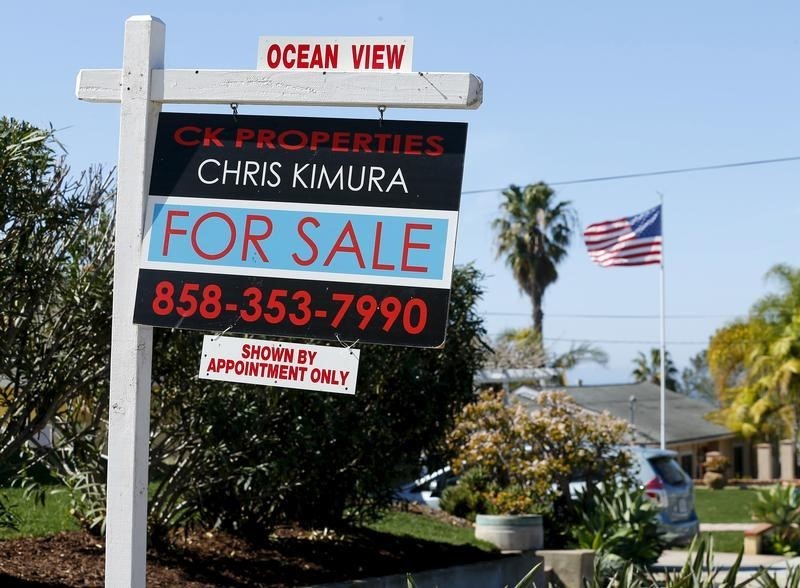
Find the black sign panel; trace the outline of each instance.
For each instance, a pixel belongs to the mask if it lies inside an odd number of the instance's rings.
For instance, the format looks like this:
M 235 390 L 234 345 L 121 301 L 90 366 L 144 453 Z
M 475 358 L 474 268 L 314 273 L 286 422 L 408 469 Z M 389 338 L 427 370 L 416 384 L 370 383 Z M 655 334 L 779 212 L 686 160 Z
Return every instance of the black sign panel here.
M 150 195 L 263 200 L 418 209 L 459 210 L 467 124 L 450 123 L 312 118 L 160 113 L 150 190 Z
M 223 331 L 328 340 L 355 341 L 412 346 L 435 347 L 443 343 L 447 320 L 448 290 L 404 287 L 381 285 L 209 274 L 155 270 L 141 270 L 137 292 L 134 321 L 142 324 L 200 330 Z

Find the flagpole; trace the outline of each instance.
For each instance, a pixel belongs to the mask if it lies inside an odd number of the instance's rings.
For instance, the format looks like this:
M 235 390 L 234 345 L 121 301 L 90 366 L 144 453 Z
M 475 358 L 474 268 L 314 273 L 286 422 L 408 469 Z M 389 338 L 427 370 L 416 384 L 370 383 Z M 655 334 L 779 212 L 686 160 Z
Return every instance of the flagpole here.
M 664 262 L 664 226 L 663 195 L 659 192 L 661 211 L 661 236 L 662 240 L 661 247 L 660 278 L 660 383 L 660 447 L 662 450 L 666 448 L 666 409 L 665 402 L 666 398 L 665 389 L 665 367 L 666 363 L 665 334 L 666 327 L 665 322 L 665 285 Z

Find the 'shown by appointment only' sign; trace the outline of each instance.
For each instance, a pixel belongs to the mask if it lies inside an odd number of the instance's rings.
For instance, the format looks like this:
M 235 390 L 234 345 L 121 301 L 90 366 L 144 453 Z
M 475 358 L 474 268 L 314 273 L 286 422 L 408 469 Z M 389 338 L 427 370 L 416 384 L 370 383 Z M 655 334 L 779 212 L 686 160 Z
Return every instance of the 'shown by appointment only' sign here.
M 136 322 L 162 326 L 410 345 L 435 346 L 443 343 L 454 254 L 466 132 L 466 124 L 398 121 L 238 116 L 162 113 L 159 120 L 135 313 Z
M 198 377 L 205 379 L 321 391 L 355 395 L 360 350 L 334 346 L 325 346 L 205 335 Z

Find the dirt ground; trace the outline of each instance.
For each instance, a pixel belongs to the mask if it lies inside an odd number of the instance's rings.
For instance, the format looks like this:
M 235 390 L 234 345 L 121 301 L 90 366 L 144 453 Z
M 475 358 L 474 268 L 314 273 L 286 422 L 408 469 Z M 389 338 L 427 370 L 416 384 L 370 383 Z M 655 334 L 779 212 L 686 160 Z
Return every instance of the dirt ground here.
M 335 532 L 280 528 L 264 544 L 254 545 L 222 533 L 200 532 L 181 538 L 171 550 L 148 551 L 146 584 L 150 587 L 290 587 L 409 572 L 481 561 L 501 556 L 468 546 L 451 546 L 384 534 L 362 529 Z M 104 568 L 104 548 L 102 540 L 82 532 L 69 532 L 49 537 L 0 541 L 0 587 L 84 587 L 103 586 Z M 418 516 L 447 516 L 416 507 Z M 470 524 L 464 521 L 452 519 L 457 524 Z

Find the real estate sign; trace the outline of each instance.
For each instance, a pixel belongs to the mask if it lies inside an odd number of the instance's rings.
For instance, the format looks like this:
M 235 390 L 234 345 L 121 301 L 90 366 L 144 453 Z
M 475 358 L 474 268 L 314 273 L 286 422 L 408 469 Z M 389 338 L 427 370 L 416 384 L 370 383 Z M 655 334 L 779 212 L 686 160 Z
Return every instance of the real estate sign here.
M 457 123 L 161 113 L 158 124 L 134 316 L 134 322 L 156 326 L 432 347 L 444 342 L 463 168 L 467 124 Z

